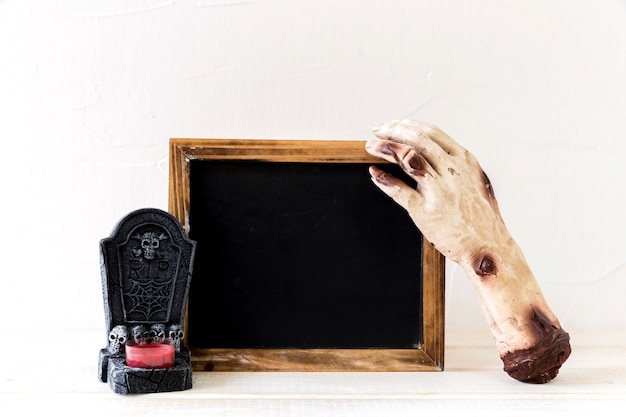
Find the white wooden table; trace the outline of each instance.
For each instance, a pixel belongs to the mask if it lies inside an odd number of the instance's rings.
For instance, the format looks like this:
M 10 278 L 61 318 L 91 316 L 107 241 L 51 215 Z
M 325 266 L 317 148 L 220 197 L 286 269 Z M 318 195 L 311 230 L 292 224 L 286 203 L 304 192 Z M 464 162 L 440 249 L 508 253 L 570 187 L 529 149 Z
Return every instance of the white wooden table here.
M 32 340 L 32 345 L 18 353 L 5 344 L 0 361 L 0 411 L 3 416 L 18 416 L 49 412 L 88 416 L 100 415 L 113 416 L 311 416 L 418 416 L 422 413 L 492 416 L 580 415 L 603 416 L 623 416 L 626 411 L 626 332 L 571 333 L 573 352 L 556 379 L 546 385 L 531 385 L 518 382 L 505 375 L 488 332 L 450 333 L 446 335 L 445 371 L 421 373 L 253 373 L 233 372 L 225 373 L 193 372 L 193 389 L 179 392 L 124 396 L 113 393 L 108 385 L 97 380 L 97 359 L 99 349 L 105 347 L 106 340 L 103 334 L 85 334 L 67 333 L 35 335 L 21 335 L 22 340 Z

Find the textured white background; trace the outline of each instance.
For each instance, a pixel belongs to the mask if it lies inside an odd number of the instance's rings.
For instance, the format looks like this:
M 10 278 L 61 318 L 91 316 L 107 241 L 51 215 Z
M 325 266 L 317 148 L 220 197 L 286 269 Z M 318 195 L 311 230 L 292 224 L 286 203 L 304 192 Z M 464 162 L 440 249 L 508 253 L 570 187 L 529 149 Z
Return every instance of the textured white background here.
M 108 236 L 117 220 L 135 208 L 147 207 L 167 209 L 169 137 L 196 137 L 303 139 L 369 139 L 371 126 L 395 118 L 412 117 L 439 125 L 476 155 L 493 182 L 504 219 L 526 255 L 549 302 L 567 330 L 626 328 L 626 2 L 614 0 L 439 1 L 140 0 L 42 0 L 36 1 L 0 0 L 0 101 L 2 226 L 0 309 L 4 329 L 35 325 L 59 326 L 61 330 L 96 331 L 104 329 L 98 250 L 98 240 Z M 447 329 L 487 329 L 483 316 L 460 268 L 447 264 Z

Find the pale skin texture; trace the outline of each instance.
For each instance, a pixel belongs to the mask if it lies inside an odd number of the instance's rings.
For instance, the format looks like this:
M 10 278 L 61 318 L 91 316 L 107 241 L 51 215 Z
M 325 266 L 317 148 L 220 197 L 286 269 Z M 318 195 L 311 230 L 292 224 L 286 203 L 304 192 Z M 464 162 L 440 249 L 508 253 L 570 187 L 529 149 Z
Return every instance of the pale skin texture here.
M 399 165 L 418 185 L 414 188 L 376 167 L 369 168 L 374 184 L 406 210 L 422 233 L 443 255 L 462 266 L 468 277 L 488 322 L 499 353 L 505 364 L 505 370 L 513 377 L 524 381 L 542 383 L 555 377 L 560 366 L 570 356 L 569 337 L 561 328 L 559 321 L 549 307 L 521 251 L 503 222 L 491 184 L 474 156 L 437 127 L 423 122 L 406 120 L 392 121 L 374 129 L 375 139 L 367 142 L 366 149 L 370 154 Z

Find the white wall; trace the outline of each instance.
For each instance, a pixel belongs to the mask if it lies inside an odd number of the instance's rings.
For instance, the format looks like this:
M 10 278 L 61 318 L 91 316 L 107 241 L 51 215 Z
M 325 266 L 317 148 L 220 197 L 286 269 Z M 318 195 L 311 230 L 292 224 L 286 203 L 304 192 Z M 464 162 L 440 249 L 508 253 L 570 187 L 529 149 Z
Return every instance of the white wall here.
M 447 1 L 405 0 L 368 1 L 206 0 L 32 0 L 0 0 L 0 131 L 3 137 L 1 169 L 3 238 L 0 307 L 5 328 L 62 321 L 65 330 L 104 330 L 97 244 L 126 212 L 143 207 L 167 208 L 169 137 L 369 139 L 371 125 L 408 116 L 438 124 L 477 156 L 493 182 L 505 221 L 526 255 L 549 302 L 567 330 L 626 328 L 626 2 L 605 0 Z M 450 263 L 447 274 L 447 329 L 487 329 L 481 313 L 462 272 Z

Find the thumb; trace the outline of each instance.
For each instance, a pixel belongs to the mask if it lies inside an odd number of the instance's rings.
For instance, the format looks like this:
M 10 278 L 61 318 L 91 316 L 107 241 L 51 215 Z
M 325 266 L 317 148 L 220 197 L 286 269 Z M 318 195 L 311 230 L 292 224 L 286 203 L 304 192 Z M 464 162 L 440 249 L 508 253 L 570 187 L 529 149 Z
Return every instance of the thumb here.
M 423 198 L 418 191 L 414 189 L 390 173 L 385 172 L 374 166 L 370 166 L 369 170 L 373 183 L 387 195 L 406 210 L 409 211 L 410 207 L 413 211 L 418 204 L 420 207 L 423 202 Z

